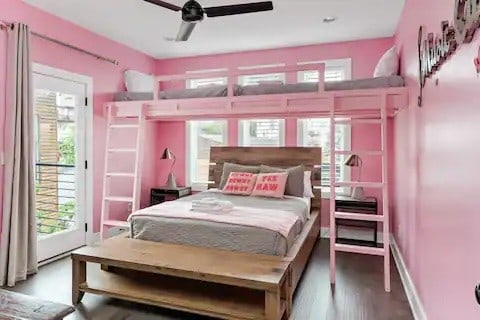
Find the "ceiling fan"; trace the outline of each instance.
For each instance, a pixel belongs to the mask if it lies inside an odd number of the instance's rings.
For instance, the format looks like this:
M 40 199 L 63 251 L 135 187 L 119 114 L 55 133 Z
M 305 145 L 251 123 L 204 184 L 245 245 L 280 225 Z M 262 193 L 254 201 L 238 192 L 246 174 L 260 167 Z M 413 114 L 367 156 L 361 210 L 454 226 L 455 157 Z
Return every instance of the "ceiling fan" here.
M 257 12 L 273 10 L 273 5 L 272 1 L 241 4 L 220 6 L 203 8 L 196 0 L 188 0 L 182 7 L 160 0 L 143 0 L 149 3 L 154 4 L 173 11 L 182 11 L 182 20 L 183 20 L 176 38 L 176 41 L 187 41 L 191 34 L 196 24 L 200 22 L 204 19 L 204 13 L 208 17 L 215 17 L 233 15 Z

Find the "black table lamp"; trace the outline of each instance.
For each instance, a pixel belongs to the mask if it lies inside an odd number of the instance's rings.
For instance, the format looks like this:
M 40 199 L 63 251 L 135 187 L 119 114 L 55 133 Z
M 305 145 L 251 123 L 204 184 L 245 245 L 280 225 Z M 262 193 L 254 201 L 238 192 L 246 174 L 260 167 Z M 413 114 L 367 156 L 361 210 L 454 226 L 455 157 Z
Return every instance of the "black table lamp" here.
M 362 159 L 358 155 L 354 154 L 352 154 L 345 160 L 344 165 L 351 167 L 357 167 L 359 168 L 358 175 L 358 180 L 356 181 L 360 182 L 361 180 L 361 171 L 363 163 Z M 350 196 L 355 199 L 359 200 L 363 200 L 365 199 L 365 195 L 363 187 L 353 187 L 352 192 Z
M 177 188 L 176 181 L 175 177 L 173 173 L 173 168 L 175 164 L 176 160 L 176 158 L 172 151 L 168 148 L 167 147 L 164 151 L 161 159 L 164 160 L 173 160 L 168 177 L 166 184 L 167 187 L 171 189 Z

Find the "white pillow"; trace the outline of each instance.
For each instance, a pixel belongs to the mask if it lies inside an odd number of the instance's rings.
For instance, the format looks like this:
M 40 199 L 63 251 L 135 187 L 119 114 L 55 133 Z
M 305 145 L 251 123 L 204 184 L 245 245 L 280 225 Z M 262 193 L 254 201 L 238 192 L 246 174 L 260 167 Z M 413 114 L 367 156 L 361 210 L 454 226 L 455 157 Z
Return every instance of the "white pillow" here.
M 313 198 L 315 197 L 312 190 L 311 177 L 312 172 L 310 171 L 305 171 L 304 174 L 304 195 L 302 196 L 309 198 Z
M 125 85 L 128 92 L 154 92 L 154 76 L 146 74 L 133 70 L 126 70 L 124 76 Z
M 385 53 L 380 60 L 377 65 L 374 72 L 374 77 L 385 77 L 389 76 L 398 75 L 399 67 L 399 58 L 395 46 L 385 52 Z

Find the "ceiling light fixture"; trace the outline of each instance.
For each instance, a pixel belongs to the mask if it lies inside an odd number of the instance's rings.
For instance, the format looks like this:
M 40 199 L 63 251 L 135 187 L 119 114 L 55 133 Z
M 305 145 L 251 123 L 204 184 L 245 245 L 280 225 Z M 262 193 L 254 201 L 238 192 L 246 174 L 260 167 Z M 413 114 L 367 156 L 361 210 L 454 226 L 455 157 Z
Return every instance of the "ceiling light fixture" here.
M 333 16 L 327 16 L 323 18 L 323 22 L 326 23 L 331 23 L 337 20 L 337 18 Z

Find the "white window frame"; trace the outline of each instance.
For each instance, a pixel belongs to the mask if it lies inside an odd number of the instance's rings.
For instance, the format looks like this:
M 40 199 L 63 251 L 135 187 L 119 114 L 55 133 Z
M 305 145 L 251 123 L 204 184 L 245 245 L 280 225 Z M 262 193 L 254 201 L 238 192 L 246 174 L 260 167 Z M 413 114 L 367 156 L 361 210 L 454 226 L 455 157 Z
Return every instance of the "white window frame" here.
M 304 137 L 305 131 L 304 124 L 303 120 L 314 119 L 324 119 L 331 120 L 327 117 L 311 117 L 307 118 L 301 118 L 297 119 L 297 146 L 305 146 L 305 141 Z M 346 150 L 351 150 L 351 125 L 341 125 L 343 129 L 344 138 L 343 145 L 341 151 Z M 351 173 L 351 167 L 344 166 L 342 181 L 350 181 Z M 329 199 L 330 195 L 330 186 L 322 186 L 322 198 Z M 344 188 L 336 188 L 337 192 L 341 194 L 350 194 L 350 188 L 346 187 Z M 324 149 L 322 147 L 322 154 Z
M 218 84 L 219 85 L 227 85 L 228 83 L 228 77 L 226 76 L 220 76 L 218 77 L 199 78 L 197 79 L 187 79 L 185 83 L 186 88 L 188 89 L 192 89 L 199 88 L 198 84 L 198 81 L 211 80 L 220 80 Z M 206 69 L 202 70 L 186 71 L 186 74 L 197 74 L 208 73 L 221 72 L 225 72 L 229 70 L 226 68 L 218 68 L 216 69 Z
M 222 128 L 225 145 L 228 145 L 228 120 L 224 119 L 203 119 L 197 120 L 186 121 L 186 157 L 187 161 L 186 166 L 186 181 L 187 185 L 191 186 L 192 191 L 205 191 L 208 189 L 208 185 L 211 181 L 194 181 L 192 177 L 194 173 L 193 166 L 193 160 L 197 158 L 195 154 L 197 149 L 196 148 L 197 141 L 192 140 L 192 133 L 197 130 L 196 126 L 198 122 L 209 121 L 219 121 L 223 122 L 223 128 Z
M 248 122 L 248 121 L 261 120 L 279 120 L 279 145 L 277 146 L 265 146 L 268 147 L 281 147 L 285 146 L 285 133 L 286 135 L 285 126 L 285 119 L 283 118 L 276 118 L 272 119 L 264 118 L 255 118 L 253 119 L 239 119 L 238 122 L 238 145 L 241 146 L 253 146 L 251 145 L 247 145 L 245 142 L 247 133 L 249 132 L 249 126 L 247 126 Z
M 281 63 L 277 64 L 259 65 L 248 66 L 244 66 L 238 67 L 238 70 L 245 70 L 262 69 L 266 69 L 267 73 L 262 73 L 247 75 L 242 75 L 238 77 L 238 81 L 237 81 L 239 85 L 245 85 L 247 82 L 248 77 L 257 76 L 279 75 L 280 80 L 284 83 L 286 82 L 286 74 L 284 73 L 273 72 L 268 72 L 269 67 L 270 68 L 281 67 L 285 67 L 285 63 Z
M 344 80 L 352 80 L 352 58 L 345 58 L 343 59 L 333 59 L 329 60 L 311 61 L 298 62 L 297 65 L 312 65 L 313 67 L 317 64 L 324 63 L 325 65 L 325 70 L 328 70 L 328 68 L 341 68 L 345 70 L 345 76 Z M 301 71 L 297 72 L 297 83 L 303 82 L 304 78 L 304 74 L 310 70 Z

